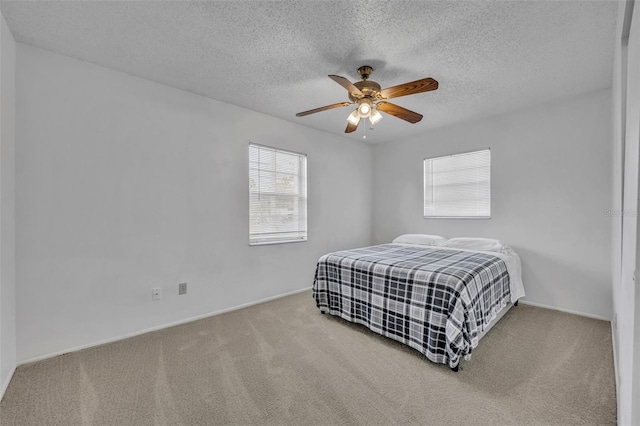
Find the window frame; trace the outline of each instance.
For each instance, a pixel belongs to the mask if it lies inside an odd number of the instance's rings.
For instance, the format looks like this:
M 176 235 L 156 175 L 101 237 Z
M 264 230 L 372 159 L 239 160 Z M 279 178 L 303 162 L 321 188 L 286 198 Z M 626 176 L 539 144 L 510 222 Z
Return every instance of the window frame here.
M 423 218 L 428 219 L 491 219 L 492 215 L 492 190 L 491 167 L 491 148 L 484 148 L 452 154 L 444 155 L 434 157 L 427 157 L 423 159 Z M 489 215 L 427 215 L 427 197 L 428 193 L 427 182 L 427 161 L 431 161 L 441 159 L 479 153 L 483 153 L 487 152 L 489 156 L 487 164 L 489 176 L 488 199 L 488 203 Z M 428 186 L 431 190 L 431 198 L 433 198 L 433 191 L 434 185 L 432 184 Z
M 307 184 L 308 180 L 307 167 L 307 154 L 286 149 L 249 142 L 247 150 L 248 170 L 248 187 L 249 197 L 248 204 L 249 226 L 249 246 L 255 246 L 304 242 L 308 241 L 308 207 Z M 298 210 L 302 210 L 302 218 L 300 214 L 295 215 L 299 222 L 303 220 L 303 229 L 298 228 L 298 231 L 283 231 L 282 234 L 294 234 L 297 232 L 299 236 L 277 237 L 278 232 L 264 233 L 260 238 L 258 233 L 252 231 L 252 196 L 257 194 L 251 190 L 251 173 L 252 169 L 251 158 L 251 150 L 253 146 L 258 149 L 269 150 L 275 154 L 280 153 L 297 156 L 302 162 L 297 175 L 299 192 L 294 195 L 274 192 L 269 196 L 276 197 L 292 197 L 297 200 Z M 258 190 L 257 195 L 261 192 Z

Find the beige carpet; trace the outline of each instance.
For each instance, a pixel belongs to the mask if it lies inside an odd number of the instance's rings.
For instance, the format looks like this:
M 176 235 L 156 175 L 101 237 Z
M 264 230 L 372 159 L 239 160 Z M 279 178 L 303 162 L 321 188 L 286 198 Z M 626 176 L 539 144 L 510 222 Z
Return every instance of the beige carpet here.
M 318 312 L 309 291 L 252 307 L 106 345 L 19 367 L 0 406 L 1 425 L 117 425 L 314 424 L 331 425 L 472 424 L 476 425 L 573 424 L 616 424 L 616 399 L 609 323 L 523 305 L 514 308 L 490 331 L 457 374 L 444 365 L 434 365 L 416 351 L 376 335 L 363 328 Z

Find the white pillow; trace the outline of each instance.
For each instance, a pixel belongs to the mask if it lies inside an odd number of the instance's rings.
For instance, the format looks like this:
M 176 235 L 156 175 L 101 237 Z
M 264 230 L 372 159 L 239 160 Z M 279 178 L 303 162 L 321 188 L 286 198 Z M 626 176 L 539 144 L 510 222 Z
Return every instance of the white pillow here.
M 436 235 L 420 234 L 404 234 L 394 239 L 392 243 L 402 243 L 424 245 L 429 245 L 427 246 L 437 245 L 442 242 L 447 240 L 444 237 Z
M 444 247 L 457 248 L 482 251 L 489 251 L 505 253 L 509 250 L 509 246 L 499 240 L 487 238 L 479 238 L 460 237 L 456 238 L 452 238 L 440 243 L 439 245 Z

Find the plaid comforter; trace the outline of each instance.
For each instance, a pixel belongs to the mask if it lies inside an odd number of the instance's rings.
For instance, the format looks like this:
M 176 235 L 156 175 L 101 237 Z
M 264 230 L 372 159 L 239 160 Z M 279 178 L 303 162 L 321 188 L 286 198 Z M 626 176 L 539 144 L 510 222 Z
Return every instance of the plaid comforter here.
M 505 263 L 498 257 L 485 253 L 453 250 L 435 247 L 384 244 L 375 246 L 326 254 L 318 260 L 313 289 L 313 296 L 321 312 L 339 316 L 348 321 L 365 325 L 373 331 L 403 343 L 419 351 L 432 361 L 456 367 L 462 357 L 468 358 L 478 342 L 478 335 L 510 298 L 509 277 Z

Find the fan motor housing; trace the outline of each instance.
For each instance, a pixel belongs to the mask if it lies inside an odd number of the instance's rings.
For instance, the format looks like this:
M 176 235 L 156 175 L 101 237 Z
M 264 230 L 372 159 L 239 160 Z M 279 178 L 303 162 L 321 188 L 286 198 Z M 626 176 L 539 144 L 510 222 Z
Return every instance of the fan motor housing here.
M 355 86 L 363 93 L 365 98 L 375 99 L 381 90 L 381 86 L 377 82 L 368 80 L 364 80 L 360 81 L 354 83 L 354 87 Z M 357 98 L 349 94 L 349 98 L 352 102 L 356 102 L 359 98 Z

